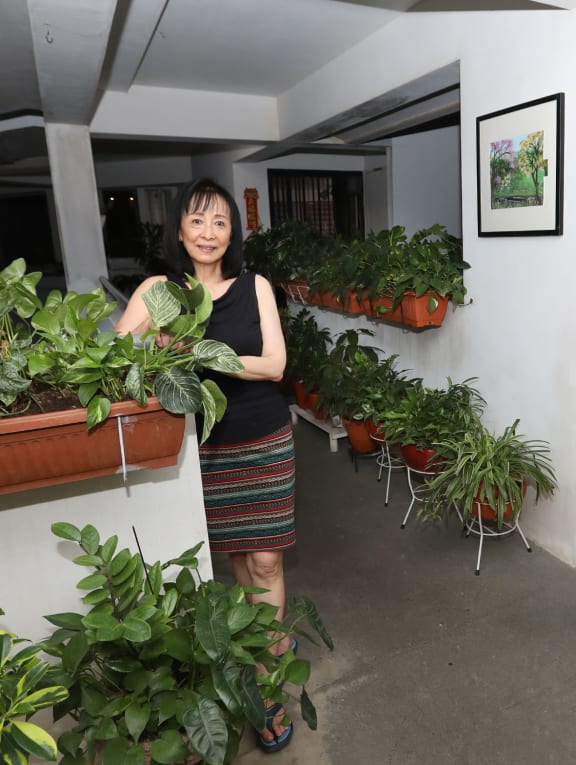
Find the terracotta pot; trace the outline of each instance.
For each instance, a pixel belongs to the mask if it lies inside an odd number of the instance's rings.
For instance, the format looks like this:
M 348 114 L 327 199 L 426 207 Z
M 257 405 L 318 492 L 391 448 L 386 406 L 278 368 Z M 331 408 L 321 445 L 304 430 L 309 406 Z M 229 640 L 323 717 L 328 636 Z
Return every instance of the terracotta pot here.
M 367 309 L 366 311 L 367 315 L 384 320 L 396 323 L 402 323 L 402 310 L 400 305 L 393 309 L 393 302 L 391 294 L 377 297 L 370 301 L 366 298 L 365 304 Z
M 306 303 L 308 298 L 309 290 L 309 286 L 307 282 L 303 280 L 290 280 L 288 281 L 281 281 L 280 285 L 286 294 L 288 299 L 292 300 L 293 302 Z
M 321 292 L 320 295 L 321 305 L 326 308 L 328 308 L 339 311 L 343 311 L 343 305 L 332 292 L 327 291 L 325 292 Z
M 436 451 L 433 449 L 419 449 L 413 444 L 401 446 L 402 455 L 404 460 L 408 466 L 417 471 L 434 474 L 438 468 L 439 460 L 436 456 Z
M 346 312 L 357 315 L 362 314 L 366 314 L 369 307 L 369 305 L 363 296 L 359 300 L 356 292 L 350 290 L 346 292 L 344 303 L 344 308 Z
M 346 430 L 352 449 L 357 453 L 364 454 L 372 452 L 376 450 L 377 446 L 370 436 L 369 425 L 367 421 L 358 420 L 354 420 L 343 418 L 343 424 Z
M 127 469 L 155 468 L 175 465 L 184 438 L 185 416 L 169 414 L 160 405 L 157 398 L 150 398 L 145 409 L 132 400 L 113 404 L 110 417 L 91 431 L 86 427 L 86 409 L 81 408 L 34 415 L 0 419 L 0 495 L 36 488 L 82 480 L 122 472 L 122 461 L 117 417 L 121 418 L 125 458 Z
M 309 392 L 308 395 L 308 399 L 309 407 L 314 413 L 317 419 L 321 420 L 325 420 L 328 418 L 328 414 L 323 410 L 318 407 L 319 393 L 315 392 Z
M 446 313 L 449 298 L 446 296 L 442 297 L 437 293 L 433 292 L 417 297 L 413 291 L 407 291 L 401 301 L 400 306 L 402 314 L 402 323 L 415 328 L 422 328 L 432 326 L 436 327 L 441 326 Z M 433 311 L 429 313 L 428 306 L 429 296 L 433 296 L 438 302 L 437 308 Z
M 306 391 L 304 383 L 300 381 L 294 383 L 294 390 L 298 406 L 303 409 L 311 409 L 309 395 Z
M 492 508 L 488 502 L 480 502 L 477 495 L 473 508 L 473 512 L 476 516 L 480 513 L 481 520 L 496 522 L 498 518 L 496 510 Z M 506 508 L 503 516 L 503 520 L 508 520 L 512 519 L 514 515 L 514 511 L 511 503 L 507 502 L 505 506 Z M 522 496 L 525 496 L 527 489 L 527 484 L 524 479 L 522 482 Z M 499 493 L 497 487 L 495 487 L 495 497 L 497 498 Z

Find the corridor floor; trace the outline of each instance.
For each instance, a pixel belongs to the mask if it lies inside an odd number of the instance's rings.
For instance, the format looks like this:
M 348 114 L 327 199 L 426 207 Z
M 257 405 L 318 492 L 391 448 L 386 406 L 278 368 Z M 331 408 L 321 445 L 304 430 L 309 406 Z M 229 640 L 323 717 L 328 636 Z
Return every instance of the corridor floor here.
M 356 472 L 343 439 L 336 454 L 329 451 L 327 435 L 302 420 L 295 427 L 297 471 L 297 545 L 286 554 L 285 565 L 288 596 L 307 595 L 313 599 L 336 644 L 333 652 L 300 640 L 300 655 L 312 661 L 312 677 L 307 689 L 318 711 L 318 731 L 310 731 L 300 718 L 297 702 L 289 707 L 295 723 L 294 739 L 286 749 L 271 756 L 258 751 L 252 730 L 245 735 L 237 765 L 317 765 L 572 765 L 576 762 L 576 571 L 534 545 L 530 555 L 518 535 L 485 541 L 481 575 L 474 576 L 478 539 L 462 537 L 456 518 L 447 525 L 424 523 L 411 517 L 404 531 L 399 528 L 409 501 L 406 478 L 401 471 L 393 475 L 389 506 L 384 506 L 385 481 L 378 483 L 375 460 L 360 460 Z M 216 576 L 223 577 L 227 562 L 217 557 L 214 563 Z

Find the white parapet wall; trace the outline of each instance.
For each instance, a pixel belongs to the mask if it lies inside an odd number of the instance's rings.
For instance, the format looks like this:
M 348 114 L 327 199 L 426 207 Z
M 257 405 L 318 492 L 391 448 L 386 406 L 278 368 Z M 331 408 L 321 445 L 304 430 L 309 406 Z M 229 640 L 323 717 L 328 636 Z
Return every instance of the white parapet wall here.
M 137 552 L 132 526 L 136 529 L 145 562 L 167 561 L 200 541 L 205 543 L 200 554 L 200 573 L 205 580 L 212 577 L 212 567 L 208 545 L 195 423 L 193 416 L 188 416 L 184 441 L 177 467 L 129 472 L 124 486 L 122 475 L 110 476 L 4 496 L 0 497 L 0 605 L 6 614 L 0 620 L 0 627 L 35 641 L 48 636 L 51 626 L 43 617 L 52 613 L 82 610 L 81 594 L 75 584 L 92 570 L 73 564 L 72 559 L 79 551 L 53 535 L 50 525 L 63 520 L 79 527 L 90 524 L 97 528 L 103 540 L 116 533 L 119 538 L 118 550 L 125 546 Z

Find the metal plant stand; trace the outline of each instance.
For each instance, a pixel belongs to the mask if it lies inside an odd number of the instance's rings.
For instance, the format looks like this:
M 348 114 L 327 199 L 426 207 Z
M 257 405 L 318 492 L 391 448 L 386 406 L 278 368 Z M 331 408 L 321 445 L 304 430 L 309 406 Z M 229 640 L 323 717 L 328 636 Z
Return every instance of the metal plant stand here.
M 502 530 L 495 528 L 488 522 L 482 520 L 480 507 L 481 503 L 477 501 L 476 513 L 469 518 L 467 522 L 463 524 L 466 532 L 467 537 L 473 534 L 479 537 L 479 545 L 475 573 L 476 577 L 480 575 L 480 566 L 484 540 L 485 537 L 490 538 L 508 536 L 517 530 L 526 548 L 527 552 L 532 552 L 532 549 L 526 537 L 519 524 L 518 519 L 519 513 L 512 522 L 504 521 Z M 462 516 L 459 508 L 456 508 L 458 515 L 462 522 Z
M 380 452 L 376 459 L 377 464 L 379 468 L 377 480 L 381 481 L 383 470 L 387 471 L 385 500 L 385 506 L 388 507 L 392 470 L 405 470 L 405 465 L 404 460 L 398 457 L 391 455 L 388 442 L 385 437 L 371 434 L 371 438 L 380 446 Z

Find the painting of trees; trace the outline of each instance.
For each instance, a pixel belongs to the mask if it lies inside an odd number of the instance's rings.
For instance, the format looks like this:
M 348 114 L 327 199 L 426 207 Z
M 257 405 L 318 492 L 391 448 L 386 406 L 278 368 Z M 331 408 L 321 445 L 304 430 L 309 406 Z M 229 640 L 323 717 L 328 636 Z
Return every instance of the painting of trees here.
M 544 156 L 544 131 L 537 131 L 526 135 L 490 142 L 490 170 L 491 204 L 492 209 L 543 205 L 543 180 L 547 171 L 547 165 Z

